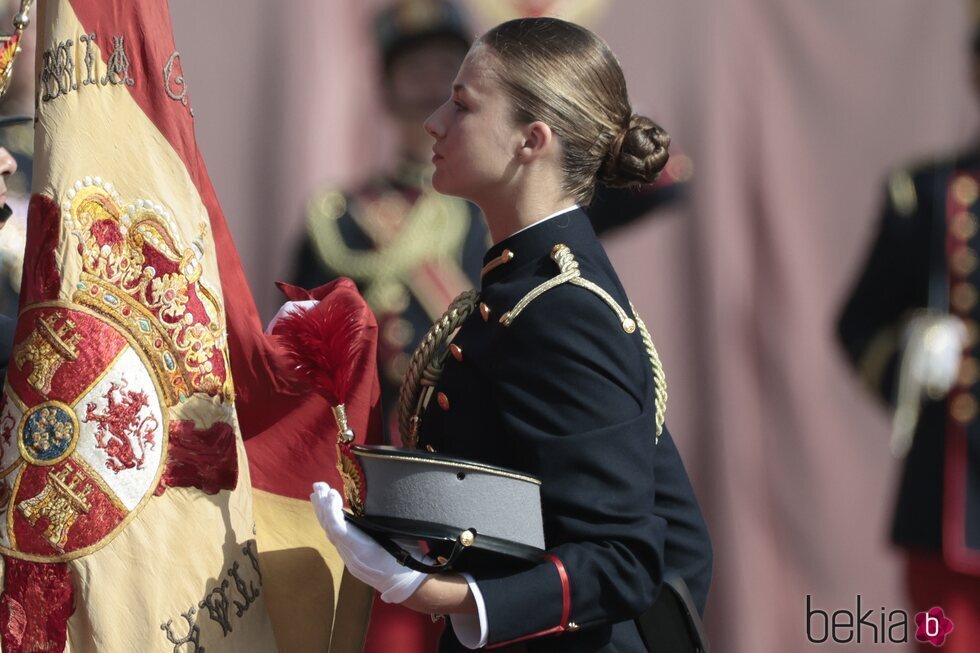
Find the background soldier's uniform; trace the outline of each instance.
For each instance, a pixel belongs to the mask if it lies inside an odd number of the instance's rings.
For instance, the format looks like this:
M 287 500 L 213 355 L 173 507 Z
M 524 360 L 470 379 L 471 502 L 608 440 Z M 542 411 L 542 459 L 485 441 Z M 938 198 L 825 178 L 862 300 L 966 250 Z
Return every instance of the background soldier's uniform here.
M 347 196 L 328 189 L 319 193 L 311 200 L 305 235 L 299 249 L 294 284 L 311 289 L 339 276 L 352 277 L 379 322 L 379 365 L 382 384 L 382 403 L 386 413 L 386 424 L 391 424 L 400 386 L 412 352 L 430 327 L 456 295 L 479 282 L 480 259 L 489 243 L 488 231 L 479 209 L 463 200 L 437 194 L 426 181 L 427 169 L 404 164 L 398 174 L 377 178 L 358 192 Z
M 967 324 L 967 341 L 959 377 L 946 399 L 934 401 L 925 398 L 911 449 L 906 459 L 894 517 L 892 539 L 910 552 L 910 583 L 914 593 L 924 578 L 940 583 L 933 566 L 917 571 L 916 554 L 929 552 L 951 572 L 980 576 L 980 423 L 977 419 L 978 381 L 978 321 L 980 317 L 976 287 L 980 282 L 977 253 L 980 242 L 977 214 L 980 173 L 980 150 L 974 149 L 960 155 L 892 174 L 889 181 L 878 233 L 864 269 L 849 298 L 838 323 L 838 336 L 847 354 L 867 385 L 889 405 L 894 402 L 901 354 L 901 336 L 908 319 L 916 310 L 947 308 Z M 960 631 L 949 640 L 962 640 L 966 622 L 951 616 Z M 974 607 L 972 621 L 980 626 L 980 609 Z M 918 610 L 932 607 L 926 604 L 913 606 Z
M 525 639 L 530 651 L 644 651 L 633 618 L 654 603 L 665 566 L 678 571 L 688 584 L 699 610 L 703 610 L 710 579 L 711 553 L 706 527 L 681 461 L 666 429 L 655 445 L 656 417 L 654 377 L 639 328 L 627 334 L 623 320 L 633 316 L 629 301 L 584 212 L 576 209 L 517 233 L 494 246 L 486 255 L 479 307 L 463 322 L 430 403 L 422 414 L 419 446 L 540 476 L 546 542 L 551 559 L 518 573 L 501 569 L 474 573 L 486 605 L 490 645 Z M 522 307 L 518 303 L 534 288 L 557 277 L 559 268 L 551 253 L 558 243 L 568 245 L 583 278 L 597 284 L 609 297 L 570 283 L 557 284 Z M 440 651 L 463 650 L 448 627 Z M 514 318 L 508 327 L 499 322 L 507 311 Z

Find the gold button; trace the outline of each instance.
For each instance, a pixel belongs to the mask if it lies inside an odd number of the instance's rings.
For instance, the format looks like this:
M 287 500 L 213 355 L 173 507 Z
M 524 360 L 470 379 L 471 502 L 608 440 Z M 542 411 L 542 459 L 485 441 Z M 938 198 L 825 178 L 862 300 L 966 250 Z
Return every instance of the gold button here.
M 636 328 L 636 324 L 634 320 L 630 318 L 623 319 L 622 325 L 623 331 L 629 334 L 634 332 Z
M 455 344 L 450 344 L 449 348 L 452 355 L 454 359 L 458 362 L 462 362 L 463 354 L 462 349 Z
M 950 413 L 955 420 L 963 425 L 973 421 L 977 415 L 977 403 L 973 396 L 969 394 L 960 394 L 951 401 L 950 408 Z
M 966 276 L 972 273 L 977 267 L 978 259 L 976 251 L 968 247 L 960 247 L 951 255 L 951 266 L 955 272 L 961 276 Z
M 553 248 L 550 255 L 553 260 L 557 260 L 558 255 L 562 250 L 567 249 L 567 245 L 563 243 L 557 243 Z
M 969 240 L 977 233 L 978 227 L 978 221 L 976 216 L 967 211 L 960 211 L 953 215 L 950 221 L 950 229 L 953 235 L 961 240 Z
M 955 285 L 951 292 L 951 303 L 956 310 L 962 313 L 967 313 L 977 304 L 977 292 L 975 287 L 971 283 L 962 282 Z
M 438 392 L 436 396 L 439 407 L 444 411 L 448 411 L 450 407 L 450 403 L 448 398 L 444 392 Z
M 484 322 L 488 321 L 490 314 L 490 307 L 485 304 L 486 303 L 481 302 L 479 306 L 480 313 Z
M 962 360 L 958 374 L 957 383 L 961 386 L 971 386 L 976 383 L 980 375 L 980 367 L 976 358 L 969 357 Z
M 963 205 L 970 205 L 974 203 L 978 196 L 978 187 L 976 182 L 972 177 L 961 175 L 954 180 L 952 187 L 953 194 L 956 201 Z

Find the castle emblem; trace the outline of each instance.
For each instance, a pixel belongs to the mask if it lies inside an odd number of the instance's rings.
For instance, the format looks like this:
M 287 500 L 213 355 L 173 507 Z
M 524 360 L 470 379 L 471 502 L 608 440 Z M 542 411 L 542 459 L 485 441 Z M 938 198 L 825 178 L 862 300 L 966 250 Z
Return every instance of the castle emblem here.
M 76 360 L 78 353 L 77 348 L 82 336 L 75 331 L 76 324 L 58 312 L 47 317 L 38 319 L 34 330 L 26 341 L 19 344 L 14 351 L 14 362 L 19 369 L 23 370 L 28 361 L 32 366 L 28 380 L 37 391 L 45 394 L 51 392 L 51 382 L 54 375 L 63 363 Z
M 11 557 L 42 561 L 65 561 L 84 555 L 111 541 L 157 489 L 166 458 L 168 439 L 164 395 L 147 353 L 138 340 L 95 310 L 62 302 L 29 305 L 21 314 L 15 358 L 23 373 L 9 375 L 0 408 L 0 553 Z

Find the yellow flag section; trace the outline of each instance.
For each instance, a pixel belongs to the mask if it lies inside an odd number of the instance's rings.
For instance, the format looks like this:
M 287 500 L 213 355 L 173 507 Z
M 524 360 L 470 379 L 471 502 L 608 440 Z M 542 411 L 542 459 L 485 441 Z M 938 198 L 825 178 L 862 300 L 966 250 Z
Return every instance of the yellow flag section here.
M 217 206 L 197 149 L 165 1 L 51 0 L 40 5 L 36 152 L 22 306 L 0 412 L 0 549 L 5 567 L 0 599 L 0 642 L 6 653 L 26 651 L 209 653 L 276 650 L 258 558 L 249 471 L 235 412 L 222 286 L 209 213 Z
M 280 651 L 300 653 L 304 652 L 361 653 L 364 649 L 367 624 L 375 591 L 344 571 L 343 562 L 325 536 L 308 502 L 255 489 L 254 493 L 255 515 L 259 530 L 259 544 L 262 569 L 265 579 L 263 588 Z

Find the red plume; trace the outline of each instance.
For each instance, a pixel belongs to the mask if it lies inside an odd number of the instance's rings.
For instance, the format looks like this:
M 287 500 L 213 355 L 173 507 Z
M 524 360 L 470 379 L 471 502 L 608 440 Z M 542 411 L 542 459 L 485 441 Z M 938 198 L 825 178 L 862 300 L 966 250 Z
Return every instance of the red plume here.
M 317 306 L 284 316 L 275 324 L 274 335 L 281 336 L 284 348 L 296 366 L 297 376 L 313 385 L 333 406 L 345 403 L 357 371 L 365 365 L 372 338 L 366 327 L 371 323 L 369 309 L 351 280 L 343 278 L 328 284 Z M 301 299 L 293 289 L 282 288 L 291 299 Z

